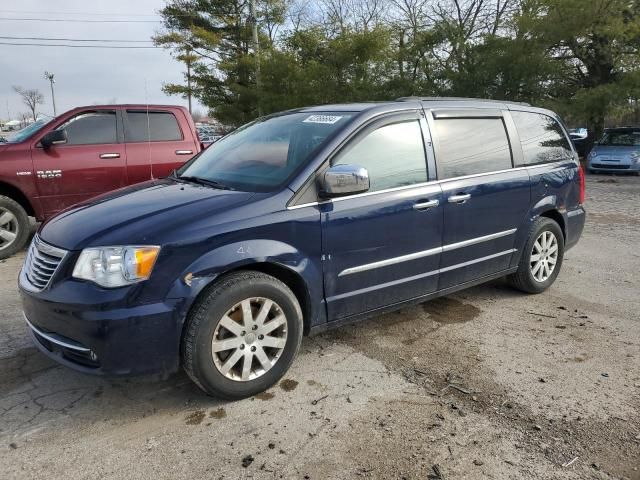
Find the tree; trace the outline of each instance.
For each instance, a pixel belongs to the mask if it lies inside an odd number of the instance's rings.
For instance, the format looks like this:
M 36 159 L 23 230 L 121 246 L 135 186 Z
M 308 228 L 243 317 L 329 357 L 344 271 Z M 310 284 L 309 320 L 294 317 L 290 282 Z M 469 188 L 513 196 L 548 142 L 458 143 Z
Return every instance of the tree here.
M 519 21 L 529 36 L 544 46 L 548 61 L 558 64 L 561 75 L 548 89 L 546 94 L 549 104 L 571 118 L 584 121 L 589 129 L 592 140 L 601 136 L 607 114 L 621 108 L 628 108 L 630 98 L 638 98 L 640 94 L 640 79 L 638 69 L 640 58 L 640 1 L 632 0 L 528 0 L 529 10 L 520 17 Z
M 37 121 L 37 111 L 38 105 L 44 104 L 44 96 L 39 90 L 35 89 L 24 89 L 18 86 L 13 86 L 14 91 L 20 95 L 24 104 L 28 107 L 32 115 L 33 121 Z
M 576 123 L 585 124 L 598 136 L 606 116 L 620 118 L 635 112 L 640 96 L 640 0 L 256 0 L 256 18 L 249 9 L 250 0 L 169 0 L 162 12 L 165 30 L 154 38 L 156 43 L 172 50 L 176 58 L 187 63 L 191 72 L 185 84 L 168 84 L 163 86 L 165 93 L 196 97 L 219 120 L 234 127 L 263 114 L 311 104 L 390 99 L 413 95 L 465 96 L 523 101 L 555 109 Z M 251 33 L 256 26 L 258 42 Z
M 259 111 L 256 76 L 256 63 L 252 46 L 252 20 L 248 2 L 244 0 L 171 0 L 161 12 L 164 19 L 165 31 L 153 38 L 157 44 L 182 52 L 187 51 L 199 58 L 192 65 L 191 88 L 181 85 L 169 84 L 164 87 L 166 92 L 186 95 L 189 89 L 222 121 L 235 126 L 256 118 Z M 279 3 L 272 0 L 259 0 L 257 23 L 262 24 L 266 15 L 272 23 L 278 15 Z M 260 40 L 262 50 L 269 47 L 270 40 L 261 31 Z

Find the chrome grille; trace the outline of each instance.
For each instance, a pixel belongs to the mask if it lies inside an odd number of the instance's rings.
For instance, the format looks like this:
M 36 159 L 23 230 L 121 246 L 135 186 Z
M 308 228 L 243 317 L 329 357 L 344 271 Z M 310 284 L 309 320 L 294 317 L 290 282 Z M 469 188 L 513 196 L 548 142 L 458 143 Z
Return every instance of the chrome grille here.
M 23 268 L 26 278 L 30 284 L 38 290 L 42 290 L 47 287 L 52 277 L 56 271 L 67 252 L 66 251 L 52 246 L 44 242 L 36 235 L 33 240 L 28 251 Z

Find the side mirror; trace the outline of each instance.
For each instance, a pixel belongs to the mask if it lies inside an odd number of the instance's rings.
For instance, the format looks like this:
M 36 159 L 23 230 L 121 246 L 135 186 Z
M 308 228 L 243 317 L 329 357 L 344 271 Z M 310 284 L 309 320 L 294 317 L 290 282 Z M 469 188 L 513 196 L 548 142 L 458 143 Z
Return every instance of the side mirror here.
M 68 142 L 67 133 L 65 129 L 58 130 L 54 130 L 49 132 L 43 136 L 40 142 L 43 148 L 46 150 L 50 149 L 53 145 L 58 144 L 63 144 Z
M 366 192 L 370 187 L 370 181 L 368 171 L 363 167 L 356 165 L 338 165 L 330 168 L 325 172 L 322 190 L 322 195 L 326 197 L 335 197 Z

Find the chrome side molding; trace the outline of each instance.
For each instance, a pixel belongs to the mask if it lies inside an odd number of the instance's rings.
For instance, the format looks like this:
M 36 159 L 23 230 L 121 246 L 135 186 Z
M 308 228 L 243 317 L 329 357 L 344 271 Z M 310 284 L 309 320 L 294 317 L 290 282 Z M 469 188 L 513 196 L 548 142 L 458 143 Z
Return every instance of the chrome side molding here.
M 347 268 L 339 273 L 338 277 L 366 271 L 430 256 L 442 253 L 488 241 L 514 234 L 517 230 L 517 227 L 509 230 L 498 232 L 484 236 L 478 237 L 460 242 L 413 253 L 353 267 Z M 453 267 L 447 267 L 441 271 L 446 271 Z M 483 259 L 477 260 L 490 259 L 483 257 Z M 506 254 L 504 251 L 500 254 Z

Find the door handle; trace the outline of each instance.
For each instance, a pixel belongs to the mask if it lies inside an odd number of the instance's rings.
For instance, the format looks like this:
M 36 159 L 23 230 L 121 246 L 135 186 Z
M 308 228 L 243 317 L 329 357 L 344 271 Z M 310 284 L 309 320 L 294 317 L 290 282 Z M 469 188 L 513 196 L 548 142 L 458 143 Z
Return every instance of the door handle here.
M 429 201 L 417 203 L 413 205 L 413 209 L 416 210 L 426 210 L 431 208 L 436 207 L 439 205 L 439 200 L 435 199 Z
M 193 153 L 193 151 L 191 150 L 176 150 L 175 153 L 177 155 L 189 155 Z
M 459 203 L 461 204 L 466 202 L 467 200 L 471 198 L 471 194 L 457 194 L 459 195 L 454 195 L 449 197 L 448 200 L 449 203 Z
M 118 153 L 102 153 L 104 154 L 100 154 L 100 158 L 103 159 L 109 159 L 116 158 L 120 158 L 120 154 Z

